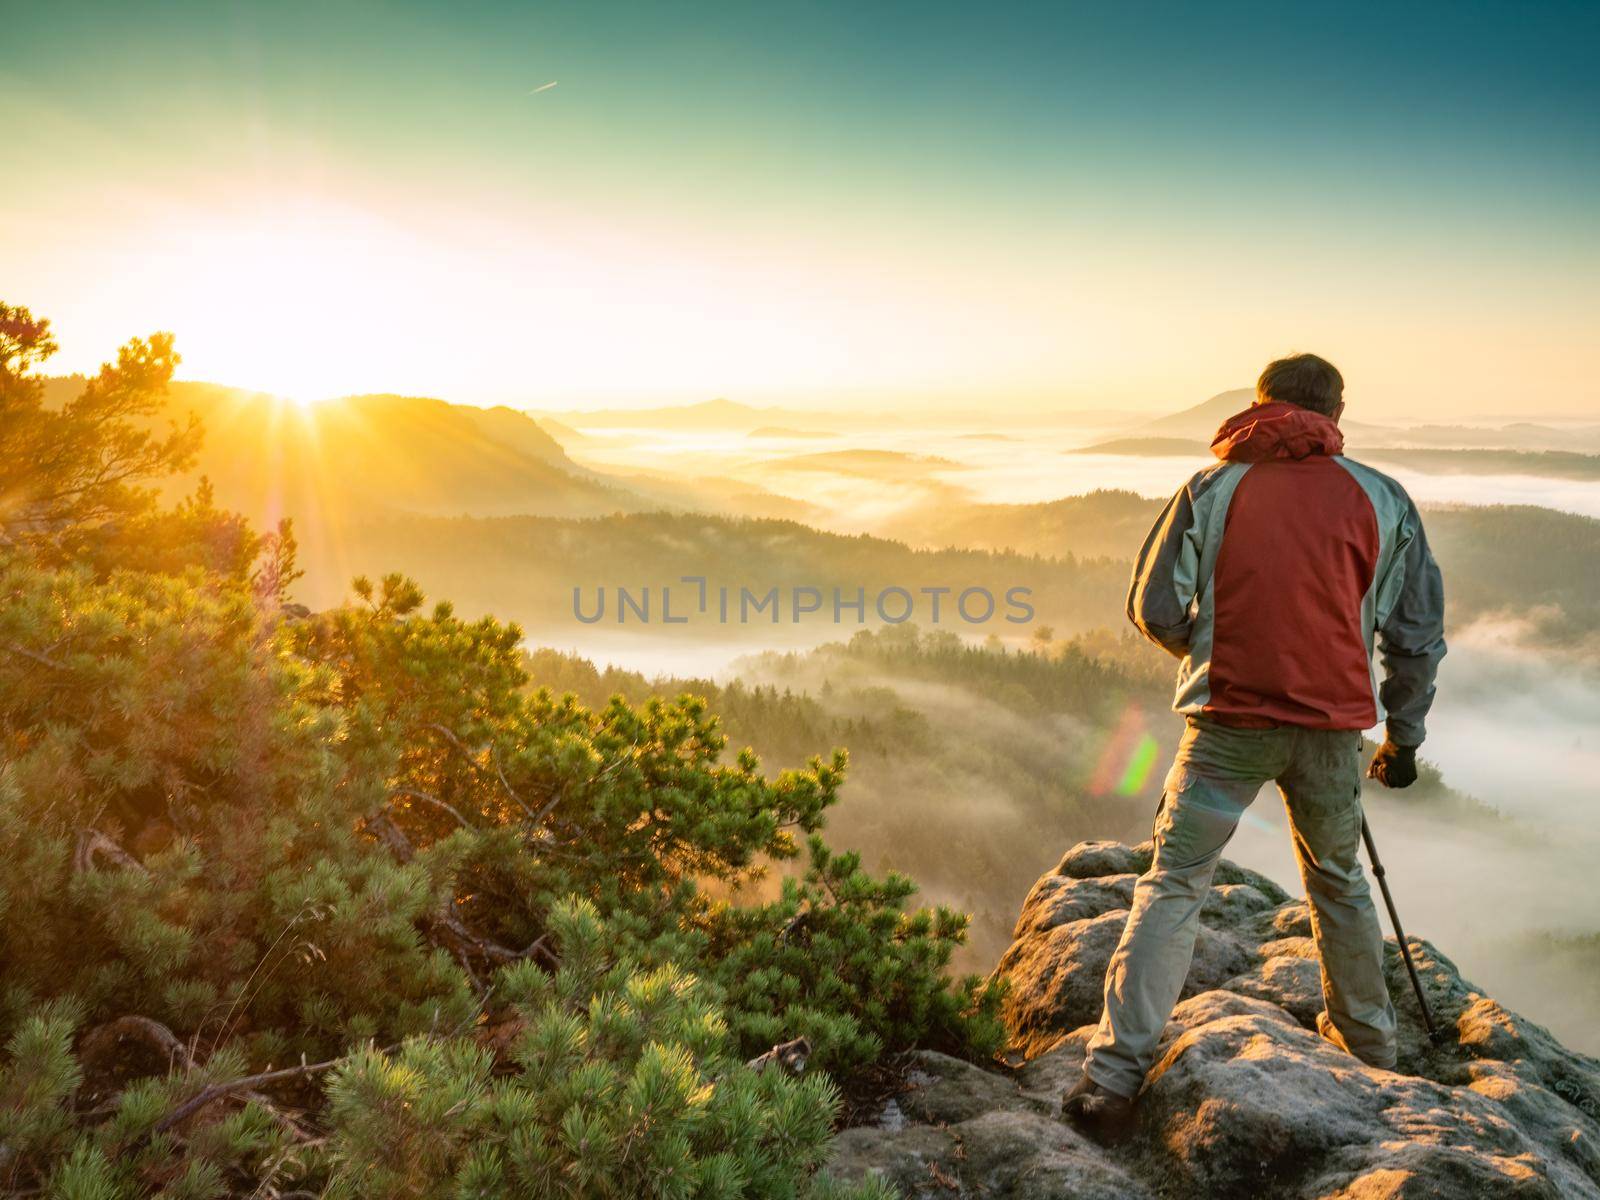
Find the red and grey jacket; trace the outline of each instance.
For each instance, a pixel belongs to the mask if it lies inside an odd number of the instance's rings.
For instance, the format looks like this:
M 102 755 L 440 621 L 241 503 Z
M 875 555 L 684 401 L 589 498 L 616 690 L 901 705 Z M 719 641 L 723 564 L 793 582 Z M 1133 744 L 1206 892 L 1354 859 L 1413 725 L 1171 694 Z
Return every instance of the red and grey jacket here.
M 1442 582 L 1414 504 L 1398 482 L 1342 455 L 1343 437 L 1334 420 L 1291 404 L 1273 402 L 1257 404 L 1225 422 L 1211 444 L 1221 463 L 1196 474 L 1167 506 L 1146 540 L 1134 569 L 1127 614 L 1144 635 L 1182 659 L 1174 708 L 1184 714 L 1207 714 L 1225 723 L 1259 727 L 1290 725 L 1319 729 L 1366 730 L 1386 719 L 1388 738 L 1401 745 L 1421 745 L 1439 663 L 1444 655 Z M 1382 668 L 1381 683 L 1372 665 L 1375 648 Z

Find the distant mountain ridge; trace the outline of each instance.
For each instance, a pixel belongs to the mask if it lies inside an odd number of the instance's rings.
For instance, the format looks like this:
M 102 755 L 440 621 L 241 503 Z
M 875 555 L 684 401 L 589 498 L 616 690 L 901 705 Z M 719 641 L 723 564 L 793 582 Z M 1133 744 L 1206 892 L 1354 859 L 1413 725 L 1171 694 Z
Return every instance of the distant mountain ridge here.
M 269 394 L 205 382 L 183 381 L 169 385 L 166 407 L 151 422 L 161 426 L 196 415 L 206 434 L 194 469 L 169 481 L 165 490 L 172 496 L 188 493 L 203 475 L 211 481 L 219 503 L 265 525 L 292 516 L 302 541 L 322 541 L 327 554 L 352 523 L 383 515 L 578 517 L 661 510 L 693 510 L 787 516 L 796 507 L 751 485 L 713 479 L 632 478 L 599 472 L 572 460 L 554 433 L 580 444 L 586 435 L 552 420 L 546 426 L 529 413 L 503 406 L 484 408 L 427 397 L 386 394 L 355 395 L 303 406 Z M 79 375 L 47 379 L 46 403 L 59 404 L 79 394 L 86 381 Z
M 1208 442 L 1197 439 L 1177 437 L 1130 437 L 1114 439 L 1066 451 L 1070 454 L 1152 457 L 1189 457 L 1210 455 Z
M 1582 480 L 1600 479 L 1600 455 L 1560 450 L 1527 451 L 1506 449 L 1440 448 L 1376 445 L 1354 439 L 1346 445 L 1348 455 L 1387 468 L 1406 468 L 1424 474 L 1509 475 Z M 1209 446 L 1204 441 L 1175 437 L 1134 437 L 1113 440 L 1071 450 L 1069 454 L 1144 457 L 1209 457 Z
M 526 415 L 508 408 L 481 409 L 432 398 L 379 394 L 356 396 L 298 408 L 266 396 L 200 383 L 176 383 L 170 388 L 168 411 L 176 419 L 191 411 L 202 420 L 207 434 L 194 475 L 210 477 L 221 502 L 260 519 L 293 514 L 303 523 L 324 510 L 351 515 L 372 511 L 400 511 L 438 515 L 535 513 L 573 515 L 640 507 L 628 491 L 570 460 L 558 442 Z
M 1255 401 L 1254 389 L 1233 389 L 1219 393 L 1196 405 L 1146 423 L 1129 433 L 1129 437 L 1150 438 L 1174 438 L 1197 439 L 1208 443 L 1218 428 L 1227 418 L 1248 407 Z
M 1514 422 L 1500 427 L 1436 424 L 1406 427 L 1353 419 L 1346 415 L 1339 422 L 1351 444 L 1405 448 L 1543 451 L 1600 453 L 1600 425 L 1558 426 L 1528 422 Z M 1228 418 L 1252 405 L 1257 397 L 1253 388 L 1239 388 L 1218 393 L 1200 404 L 1130 428 L 1119 441 L 1191 439 L 1207 446 L 1221 424 Z M 1178 453 L 1175 449 L 1160 450 L 1150 447 L 1119 452 L 1133 453 Z M 1354 410 L 1368 415 L 1357 401 Z M 1102 447 L 1097 452 L 1116 453 Z

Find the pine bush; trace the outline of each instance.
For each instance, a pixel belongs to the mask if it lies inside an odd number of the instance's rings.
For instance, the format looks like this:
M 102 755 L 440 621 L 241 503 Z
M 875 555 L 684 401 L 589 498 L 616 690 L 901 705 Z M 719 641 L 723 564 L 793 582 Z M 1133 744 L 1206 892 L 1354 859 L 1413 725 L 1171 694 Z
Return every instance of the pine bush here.
M 292 528 L 261 534 L 217 506 L 208 487 L 164 510 L 147 484 L 188 459 L 196 432 L 141 432 L 176 358 L 163 335 L 133 344 L 88 385 L 82 402 L 47 410 L 31 369 L 53 349 L 46 323 L 0 305 L 0 449 L 57 445 L 45 480 L 8 452 L 0 510 L 0 1192 L 78 1200 L 239 1197 L 861 1197 L 888 1193 L 838 1187 L 817 1174 L 840 1110 L 838 1082 L 887 1053 L 922 1044 L 982 1057 L 996 1046 L 995 993 L 946 972 L 966 919 L 946 909 L 914 909 L 908 878 L 874 878 L 819 836 L 845 778 L 844 752 L 770 775 L 749 751 L 731 754 L 719 720 L 693 695 L 590 706 L 534 686 L 517 626 L 459 616 L 400 576 L 355 580 L 352 603 L 314 615 L 287 602 L 296 571 Z M 776 1043 L 805 1038 L 814 1052 L 805 1075 L 746 1065 Z M 120 463 L 115 486 L 103 486 L 94 463 Z M 773 870 L 780 882 L 747 900 Z

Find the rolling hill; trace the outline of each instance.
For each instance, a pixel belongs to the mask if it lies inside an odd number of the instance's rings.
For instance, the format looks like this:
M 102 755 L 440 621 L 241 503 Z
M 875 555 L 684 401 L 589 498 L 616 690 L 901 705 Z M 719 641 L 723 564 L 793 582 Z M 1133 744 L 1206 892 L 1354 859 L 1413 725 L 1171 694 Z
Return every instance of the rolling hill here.
M 1425 505 L 1423 514 L 1430 542 L 1445 576 L 1451 624 L 1458 628 L 1477 618 L 1505 616 L 1526 620 L 1537 634 L 1553 643 L 1599 651 L 1594 631 L 1600 628 L 1600 597 L 1593 584 L 1594 564 L 1600 561 L 1600 520 L 1532 505 Z M 994 505 L 944 503 L 920 508 L 896 518 L 883 532 L 923 547 L 977 548 L 1028 555 L 1116 560 L 1124 573 L 1163 504 L 1126 491 L 1101 491 L 1040 504 Z
M 926 548 L 959 547 L 1043 555 L 1130 560 L 1144 538 L 1162 503 L 1124 490 L 1102 490 L 1049 502 L 1025 505 L 945 503 L 918 508 L 897 518 L 883 529 L 884 535 Z
M 770 494 L 752 483 L 703 477 L 685 479 L 597 472 L 572 460 L 552 432 L 581 443 L 583 433 L 508 407 L 482 408 L 426 397 L 370 393 L 301 407 L 268 394 L 202 382 L 176 382 L 169 387 L 167 406 L 154 423 L 200 418 L 206 435 L 195 467 L 165 485 L 170 497 L 188 493 L 203 475 L 212 482 L 219 503 L 267 525 L 286 515 L 294 518 L 302 541 L 321 539 L 333 546 L 352 525 L 378 515 L 477 516 L 586 516 L 659 510 L 723 512 L 759 516 L 803 516 L 804 506 Z M 48 380 L 47 399 L 56 404 L 82 390 L 83 377 L 65 376 Z
M 203 474 L 211 480 L 220 503 L 263 523 L 294 515 L 304 528 L 314 513 L 326 524 L 380 512 L 581 515 L 655 506 L 624 487 L 573 462 L 555 439 L 527 415 L 508 408 L 484 409 L 431 398 L 382 394 L 353 396 L 302 407 L 267 394 L 202 382 L 176 382 L 169 387 L 167 407 L 156 423 L 199 417 L 206 435 L 195 469 L 169 482 L 168 493 L 185 494 Z M 60 377 L 51 381 L 47 395 L 60 400 L 82 388 L 81 377 Z
M 1207 441 L 1177 437 L 1130 437 L 1114 439 L 1067 451 L 1072 454 L 1089 454 L 1119 456 L 1164 457 L 1190 457 L 1209 454 Z
M 1250 406 L 1255 398 L 1255 390 L 1246 388 L 1224 391 L 1197 405 L 1149 422 L 1131 432 L 1130 437 L 1192 439 L 1208 443 L 1222 422 L 1234 414 Z
M 1353 419 L 1347 413 L 1340 422 L 1352 446 L 1369 447 L 1420 448 L 1443 451 L 1455 450 L 1600 453 L 1600 426 L 1588 425 L 1565 427 L 1523 421 L 1497 426 L 1433 424 L 1405 427 Z M 1208 444 L 1223 420 L 1253 404 L 1256 393 L 1249 387 L 1224 391 L 1199 404 L 1134 427 L 1117 442 L 1091 448 L 1088 452 L 1158 454 L 1178 451 L 1155 448 L 1157 442 L 1180 441 Z M 1111 450 L 1106 446 L 1150 442 L 1142 448 Z M 1358 403 L 1354 409 L 1368 415 Z
M 1398 466 L 1429 474 L 1508 475 L 1527 475 L 1548 478 L 1589 480 L 1600 479 L 1600 455 L 1558 450 L 1531 451 L 1469 448 L 1429 449 L 1390 447 L 1357 447 L 1353 452 L 1379 466 Z
M 802 618 L 805 625 L 833 624 L 832 598 L 835 587 L 847 599 L 865 591 L 865 624 L 879 625 L 873 599 L 890 588 L 905 589 L 916 605 L 911 620 L 929 625 L 932 601 L 921 589 L 944 588 L 941 624 L 971 632 L 1025 636 L 1029 626 L 1005 621 L 1007 590 L 1028 587 L 1038 620 L 1067 633 L 1120 624 L 1126 566 L 1115 562 L 1074 562 L 968 549 L 918 550 L 885 538 L 827 533 L 796 522 L 651 512 L 583 519 L 525 516 L 491 518 L 379 517 L 351 525 L 341 543 L 304 556 L 308 574 L 298 590 L 315 609 L 344 599 L 351 575 L 398 571 L 415 578 L 429 595 L 449 596 L 467 613 L 492 612 L 541 635 L 617 634 L 769 642 L 801 625 L 790 610 L 796 588 L 818 588 L 821 607 Z M 958 593 L 969 588 L 986 588 L 996 601 L 991 621 L 967 623 L 954 614 Z M 652 621 L 618 620 L 616 589 L 653 593 Z M 768 608 L 740 620 L 738 591 L 747 586 L 756 597 L 780 588 L 781 613 Z M 609 595 L 604 617 L 598 624 L 582 624 L 574 617 L 574 590 L 581 589 L 583 608 L 592 612 L 600 587 Z M 708 610 L 688 610 L 697 589 L 682 582 L 685 577 L 706 577 L 712 598 Z M 675 626 L 664 623 L 660 588 L 671 586 L 674 617 L 691 616 L 690 622 Z M 715 596 L 720 585 L 730 589 L 729 620 L 719 620 Z M 839 623 L 848 630 L 863 623 L 846 607 Z M 981 598 L 972 599 L 971 612 L 981 612 Z

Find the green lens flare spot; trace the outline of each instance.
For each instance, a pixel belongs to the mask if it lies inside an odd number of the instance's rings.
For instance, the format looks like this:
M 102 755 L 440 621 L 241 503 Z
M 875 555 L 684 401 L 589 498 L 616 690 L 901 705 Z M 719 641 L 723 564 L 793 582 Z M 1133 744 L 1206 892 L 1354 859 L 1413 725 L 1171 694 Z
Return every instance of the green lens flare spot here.
M 1140 738 L 1134 748 L 1122 775 L 1116 786 L 1117 794 L 1125 796 L 1135 795 L 1143 790 L 1159 755 L 1159 745 L 1154 737 L 1147 733 Z

